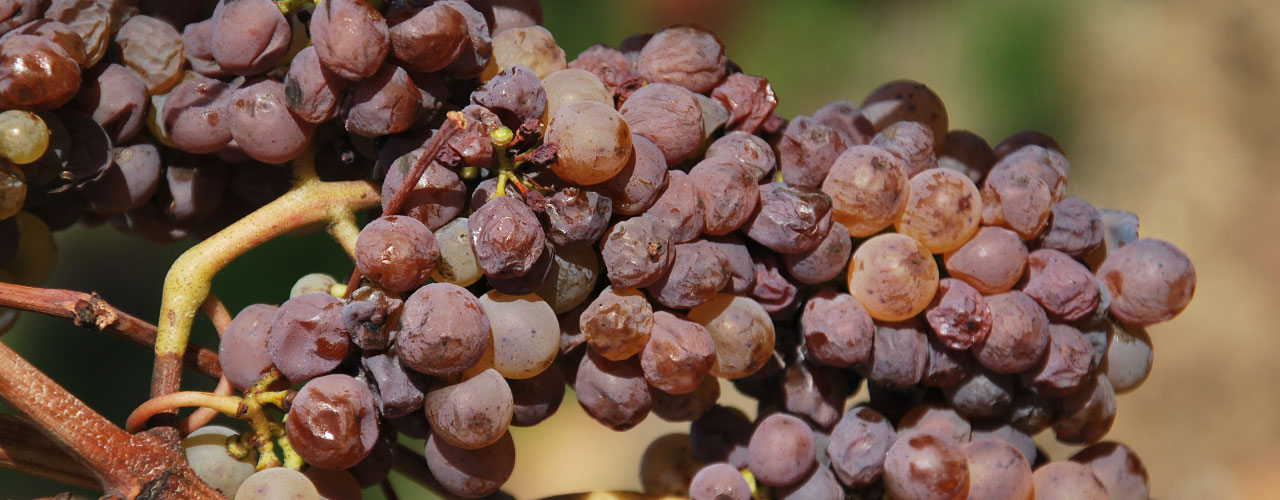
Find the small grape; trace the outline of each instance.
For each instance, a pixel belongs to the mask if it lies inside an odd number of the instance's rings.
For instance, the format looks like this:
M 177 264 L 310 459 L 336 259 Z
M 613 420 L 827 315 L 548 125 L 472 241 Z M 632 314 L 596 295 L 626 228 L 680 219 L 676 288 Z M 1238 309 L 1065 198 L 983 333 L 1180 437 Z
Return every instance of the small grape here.
M 981 185 L 987 174 L 997 160 L 995 153 L 985 139 L 975 133 L 965 130 L 950 130 L 944 140 L 945 146 L 938 150 L 938 166 L 959 172 L 967 176 L 976 185 Z
M 723 291 L 735 294 L 745 294 L 751 290 L 755 279 L 755 269 L 751 254 L 744 239 L 735 232 L 721 236 L 709 236 L 704 240 L 716 246 L 726 257 L 728 264 L 730 276 L 730 282 Z
M 524 66 L 532 70 L 539 80 L 559 70 L 565 69 L 567 65 L 564 51 L 557 44 L 550 31 L 540 25 L 508 29 L 501 32 L 493 31 L 492 45 L 493 57 L 480 75 L 481 81 L 486 81 L 501 72 L 517 66 Z
M 777 146 L 779 167 L 783 180 L 789 184 L 814 188 L 822 186 L 837 159 L 844 153 L 848 146 L 835 130 L 807 116 L 799 116 L 789 123 Z
M 1145 329 L 1140 327 L 1115 327 L 1110 340 L 1106 344 L 1106 352 L 1099 368 L 1101 373 L 1105 373 L 1117 393 L 1124 393 L 1134 390 L 1146 380 L 1152 368 L 1153 360 L 1153 349 L 1151 340 Z
M 621 288 L 635 288 L 647 286 L 655 282 L 665 274 L 671 264 L 674 251 L 666 229 L 661 222 L 649 217 L 634 217 L 617 223 L 607 231 L 602 240 L 601 249 L 601 258 L 606 268 L 607 277 L 613 286 Z
M 509 478 L 515 466 L 515 445 L 508 432 L 492 445 L 474 450 L 455 447 L 433 434 L 427 438 L 424 456 L 431 474 L 451 493 L 468 498 L 481 498 L 498 490 Z
M 232 497 L 241 500 L 322 500 L 318 492 L 310 480 L 304 474 L 292 469 L 281 467 L 263 469 L 246 478 Z
M 644 213 L 645 217 L 650 218 L 660 223 L 665 229 L 673 244 L 685 243 L 694 239 L 705 229 L 704 214 L 706 207 L 696 185 L 688 175 L 682 171 L 672 170 L 668 173 L 666 189 Z
M 665 161 L 660 150 L 650 140 L 632 133 L 631 138 L 634 150 L 626 165 L 615 177 L 595 186 L 613 201 L 613 211 L 622 215 L 638 215 L 655 204 L 667 186 L 668 174 Z
M 278 308 L 272 305 L 262 304 L 253 304 L 241 310 L 227 326 L 219 343 L 219 363 L 224 375 L 234 388 L 245 391 L 269 372 L 274 367 L 269 351 L 269 333 L 273 318 Z
M 680 86 L 662 83 L 653 83 L 642 87 L 624 101 L 619 110 L 631 131 L 650 140 L 662 151 L 668 167 L 673 168 L 689 157 L 698 149 L 703 137 L 703 123 L 701 108 L 693 93 Z
M 991 295 L 1009 291 L 1023 275 L 1027 264 L 1028 250 L 1016 233 L 1003 228 L 983 226 L 974 237 L 958 249 L 944 255 L 943 261 L 949 275 L 965 282 L 984 294 Z
M 875 134 L 875 127 L 859 108 L 850 102 L 842 100 L 830 103 L 817 110 L 812 116 L 815 120 L 838 132 L 848 147 L 868 144 Z
M 925 310 L 925 317 L 938 339 L 950 349 L 965 350 L 984 340 L 990 331 L 993 320 L 992 312 L 985 299 L 976 289 L 964 282 L 953 278 L 945 278 L 939 281 L 938 291 L 930 304 Z
M 752 435 L 748 449 L 750 470 L 759 481 L 767 485 L 778 487 L 794 484 L 803 479 L 816 466 L 816 445 L 813 433 L 804 421 L 793 416 L 779 413 L 764 418 L 757 426 Z
M 465 46 L 469 48 L 467 17 L 445 3 L 437 4 L 433 3 L 420 10 L 410 10 L 402 19 L 393 14 L 394 6 L 388 12 L 390 49 L 395 59 L 413 71 L 422 72 L 432 72 L 440 70 L 459 58 Z
M 146 15 L 135 15 L 123 24 L 113 38 L 114 47 L 119 50 L 121 63 L 134 71 L 144 79 L 147 90 L 153 94 L 160 94 L 166 92 L 182 80 L 184 61 L 182 36 L 173 26 L 162 20 Z
M 554 173 L 565 180 L 582 185 L 599 184 L 617 175 L 625 166 L 632 153 L 631 134 L 627 123 L 620 114 L 610 106 L 592 101 L 579 101 L 564 106 L 552 118 L 546 129 L 544 142 L 558 144 L 557 162 L 551 165 Z
M 430 278 L 436 281 L 449 283 L 464 287 L 469 286 L 479 280 L 484 275 L 478 264 L 470 242 L 470 237 L 467 218 L 457 218 L 445 224 L 434 232 L 435 239 L 440 249 L 440 261 Z
M 1074 197 L 1066 197 L 1053 205 L 1048 225 L 1039 239 L 1040 247 L 1058 250 L 1073 257 L 1083 257 L 1100 249 L 1103 243 L 1104 226 L 1100 213 L 1087 201 Z
M 968 465 L 960 444 L 933 432 L 927 431 L 917 431 L 901 434 L 886 455 L 884 466 L 884 484 L 890 497 L 902 500 L 947 500 L 966 497 L 970 486 L 970 474 Z
M 786 254 L 805 253 L 819 246 L 826 237 L 832 223 L 832 199 L 826 194 L 816 189 L 776 182 L 759 187 L 760 199 L 758 208 L 744 224 L 742 230 L 751 239 L 778 253 Z
M 787 412 L 804 418 L 819 429 L 830 431 L 840 419 L 844 409 L 845 401 L 853 392 L 843 372 L 838 369 L 805 361 L 797 360 L 788 364 L 779 379 L 782 408 Z
M 369 77 L 378 71 L 389 51 L 389 33 L 387 23 L 380 12 L 367 2 L 360 0 L 335 0 L 317 5 L 310 19 L 309 28 L 310 37 L 319 60 L 331 71 L 348 80 L 358 80 Z
M 394 355 L 385 353 L 372 355 L 367 352 L 361 358 L 361 365 L 371 387 L 375 389 L 379 413 L 385 418 L 391 419 L 403 417 L 423 408 L 425 380 L 414 372 L 406 369 Z
M 295 282 L 290 291 L 289 297 L 291 298 L 310 293 L 330 293 L 331 287 L 337 284 L 336 279 L 329 275 L 324 273 L 311 273 L 301 277 Z
M 1100 480 L 1093 474 L 1087 466 L 1070 461 L 1060 461 L 1048 464 L 1036 469 L 1033 475 L 1035 498 L 1039 500 L 1110 500 L 1107 490 Z
M 1045 228 L 1055 200 L 1051 186 L 1033 172 L 1014 163 L 1003 169 L 999 163 L 987 176 L 981 190 L 982 195 L 983 223 L 987 225 L 997 225 L 1013 230 L 1024 240 L 1032 240 Z
M 904 321 L 891 323 L 877 323 L 875 329 L 875 339 L 871 353 L 865 364 L 859 366 L 861 372 L 868 380 L 880 385 L 898 389 L 910 388 L 922 379 L 928 359 L 928 340 L 922 324 L 918 319 L 912 318 Z
M 716 35 L 705 29 L 694 25 L 677 25 L 655 33 L 643 46 L 635 65 L 636 73 L 650 82 L 676 84 L 696 93 L 708 93 L 724 78 L 728 62 L 724 54 L 724 45 Z
M 751 375 L 765 365 L 772 353 L 775 341 L 774 326 L 766 311 L 754 300 L 744 297 L 725 294 L 718 294 L 710 300 L 690 310 L 687 318 L 702 325 L 711 334 L 716 346 L 716 363 L 711 370 L 711 375 L 732 379 L 741 378 Z
M 870 145 L 879 147 L 903 160 L 906 174 L 909 179 L 927 170 L 938 167 L 935 151 L 935 137 L 925 125 L 914 121 L 901 121 L 890 125 L 882 130 L 871 140 Z
M 928 337 L 928 352 L 925 371 L 920 384 L 928 387 L 947 388 L 952 387 L 963 381 L 973 370 L 972 356 L 966 351 L 960 350 L 954 350 L 941 343 L 936 334 Z
M 184 151 L 195 154 L 213 153 L 226 147 L 233 138 L 228 123 L 231 111 L 227 106 L 238 86 L 210 78 L 196 77 L 179 84 L 166 95 L 160 116 L 164 132 L 173 144 Z M 286 86 L 286 98 L 290 95 Z
M 372 137 L 400 132 L 409 129 L 425 111 L 423 92 L 405 69 L 393 64 L 381 65 L 376 73 L 366 79 L 359 81 L 351 90 L 347 108 L 345 126 L 347 130 L 366 137 Z
M 652 315 L 652 330 L 639 356 L 645 379 L 653 387 L 670 394 L 685 394 L 698 390 L 715 362 L 715 344 L 707 330 L 698 324 L 666 311 L 660 311 Z
M 711 97 L 728 111 L 725 124 L 728 129 L 754 134 L 759 128 L 772 114 L 778 103 L 776 95 L 767 78 L 741 73 L 735 73 L 730 75 L 711 92 Z
M 255 473 L 253 461 L 248 458 L 237 460 L 228 453 L 226 446 L 226 438 L 240 434 L 235 430 L 224 426 L 207 425 L 193 431 L 182 440 L 182 447 L 186 460 L 198 477 L 207 484 L 231 500 L 235 500 L 237 491 L 245 480 Z
M 945 138 L 948 130 L 948 116 L 943 102 L 933 90 L 921 83 L 908 80 L 896 80 L 884 84 L 872 91 L 863 101 L 861 108 L 862 112 L 872 123 L 876 131 L 882 131 L 891 124 L 903 121 L 912 121 L 921 123 L 930 128 L 934 138 Z M 938 143 L 939 149 L 946 145 Z
M 1000 440 L 988 438 L 980 439 L 976 438 L 972 442 L 963 445 L 963 451 L 968 464 L 970 478 L 969 497 L 978 500 L 1030 500 L 1036 498 L 1030 466 L 1024 456 L 1014 447 Z
M 640 477 L 643 490 L 647 495 L 664 496 L 689 496 L 691 480 L 704 465 L 694 455 L 689 435 L 684 433 L 673 433 L 661 436 L 648 445 L 640 459 Z
M 312 124 L 302 121 L 292 114 L 287 107 L 287 98 L 284 85 L 274 80 L 265 79 L 242 87 L 232 93 L 227 108 L 229 116 L 229 129 L 234 140 L 251 158 L 268 163 L 283 163 L 301 154 L 311 140 L 313 132 Z M 238 1 L 232 5 L 246 4 L 252 1 Z
M 851 294 L 860 301 L 873 318 L 885 321 L 897 321 L 912 317 L 926 308 L 932 300 L 937 290 L 938 282 L 938 272 L 936 264 L 924 245 L 909 236 L 891 233 L 876 236 L 865 241 L 855 250 L 849 265 L 848 283 Z
M 577 394 L 577 400 L 586 413 L 602 424 L 616 431 L 624 431 L 637 425 L 647 416 L 652 406 L 652 398 L 638 359 L 632 358 L 619 361 L 611 361 L 589 349 L 580 362 L 573 386 Z
M 711 143 L 706 152 L 705 157 L 709 159 L 718 157 L 731 159 L 747 168 L 758 182 L 774 170 L 776 162 L 776 155 L 767 142 L 757 136 L 740 131 L 734 131 L 728 133 Z
M 1146 326 L 1168 320 L 1180 313 L 1187 306 L 1195 292 L 1196 280 L 1195 268 L 1184 252 L 1168 242 L 1155 239 L 1141 239 L 1132 242 L 1110 253 L 1097 271 L 1097 275 L 1106 286 L 1112 297 L 1110 313 L 1124 325 Z
M 731 465 L 726 463 L 713 463 L 702 468 L 694 476 L 689 485 L 689 494 L 690 500 L 748 500 L 752 498 L 751 489 L 741 473 Z
M 305 461 L 313 465 L 333 469 L 344 469 L 355 465 L 369 455 L 378 437 L 378 414 L 374 396 L 365 384 L 348 375 L 332 374 L 311 380 L 299 390 L 285 419 L 285 433 L 291 445 Z
M 1028 295 L 1018 290 L 985 297 L 994 320 L 987 337 L 970 348 L 978 361 L 986 368 L 997 373 L 1010 374 L 1022 372 L 1039 363 L 1049 346 L 1048 319 L 1043 309 Z
M 1084 448 L 1071 457 L 1071 461 L 1085 465 L 1104 486 L 1110 500 L 1136 500 L 1149 498 L 1150 490 L 1148 473 L 1141 460 L 1133 450 L 1124 444 L 1113 442 L 1100 442 Z
M 396 354 L 405 366 L 422 373 L 440 376 L 461 372 L 477 364 L 490 344 L 490 321 L 483 309 L 483 303 L 465 289 L 449 283 L 432 283 L 417 289 L 405 302 L 396 341 Z
M 9 110 L 0 113 L 0 154 L 14 164 L 23 165 L 31 163 L 39 159 L 48 149 L 50 132 L 43 120 L 34 113 L 16 110 Z
M 514 296 L 492 290 L 480 297 L 479 301 L 490 324 L 492 339 L 477 369 L 489 364 L 507 379 L 523 379 L 533 377 L 549 367 L 559 350 L 560 326 L 549 305 L 533 294 Z
M 813 359 L 832 366 L 845 367 L 866 360 L 871 354 L 874 336 L 874 323 L 865 308 L 850 295 L 839 292 L 833 288 L 824 288 L 811 296 L 804 306 L 800 321 L 808 353 Z
M 580 315 L 580 327 L 590 348 L 606 359 L 617 361 L 627 359 L 643 350 L 649 341 L 654 323 L 652 307 L 642 292 L 633 289 L 606 287 L 587 307 Z
M 424 406 L 433 436 L 460 448 L 475 450 L 494 444 L 504 436 L 511 421 L 514 409 L 512 392 L 506 382 L 496 370 L 487 369 L 477 374 L 454 384 L 436 383 L 425 395 Z

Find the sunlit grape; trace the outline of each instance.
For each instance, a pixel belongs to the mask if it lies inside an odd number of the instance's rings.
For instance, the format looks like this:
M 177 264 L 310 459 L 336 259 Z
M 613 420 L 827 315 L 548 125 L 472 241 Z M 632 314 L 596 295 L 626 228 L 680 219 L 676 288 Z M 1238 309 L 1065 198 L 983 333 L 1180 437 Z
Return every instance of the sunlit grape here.
M 0 154 L 12 163 L 21 165 L 33 162 L 40 158 L 45 152 L 48 145 L 50 132 L 41 118 L 32 112 L 16 110 L 10 110 L 0 113 Z
M 863 242 L 855 251 L 849 265 L 848 283 L 850 292 L 863 305 L 873 318 L 885 321 L 897 321 L 909 318 L 924 310 L 933 298 L 939 281 L 939 272 L 930 252 L 921 243 L 906 235 L 891 233 L 877 236 Z

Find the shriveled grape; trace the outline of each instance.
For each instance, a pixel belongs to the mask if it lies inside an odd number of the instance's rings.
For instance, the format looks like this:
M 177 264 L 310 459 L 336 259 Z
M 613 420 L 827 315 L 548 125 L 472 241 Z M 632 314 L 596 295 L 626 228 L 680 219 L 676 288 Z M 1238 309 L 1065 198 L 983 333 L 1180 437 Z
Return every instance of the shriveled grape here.
M 490 322 L 479 300 L 466 290 L 456 285 L 445 283 L 432 283 L 418 289 L 405 302 L 396 341 L 396 354 L 407 367 L 423 373 L 434 375 L 445 375 L 466 370 L 477 363 L 490 344 Z
M 673 168 L 694 153 L 702 141 L 703 129 L 701 109 L 693 93 L 679 86 L 663 83 L 653 83 L 640 88 L 618 108 L 631 131 L 650 140 L 662 151 L 668 166 Z
M 643 293 L 634 289 L 606 287 L 587 307 L 581 314 L 579 324 L 588 345 L 592 350 L 607 359 L 616 361 L 626 359 L 644 350 L 655 321 L 651 305 Z
M 704 217 L 705 205 L 696 185 L 688 175 L 681 171 L 671 170 L 668 175 L 666 189 L 644 213 L 645 217 L 652 218 L 664 227 L 672 243 L 684 243 L 692 240 L 705 229 Z
M 776 182 L 760 186 L 760 201 L 757 209 L 742 227 L 743 232 L 750 238 L 776 252 L 784 254 L 808 252 L 821 244 L 830 228 L 832 220 L 832 199 L 826 194 L 816 189 Z
M 713 339 L 703 326 L 666 311 L 659 311 L 653 314 L 651 333 L 640 354 L 641 366 L 646 380 L 652 386 L 669 394 L 685 394 L 698 390 L 715 362 L 716 353 Z
M 399 293 L 410 291 L 422 284 L 436 268 L 441 253 L 430 229 L 413 217 L 392 215 L 382 217 L 369 223 L 361 230 L 355 246 L 355 258 L 357 266 L 363 275 L 391 291 Z
M 298 392 L 285 419 L 285 433 L 294 449 L 307 462 L 316 466 L 334 469 L 344 469 L 355 465 L 370 453 L 378 437 L 378 415 L 374 397 L 365 384 L 347 375 L 333 374 L 317 378 L 309 382 Z
M 637 73 L 650 82 L 679 85 L 693 92 L 705 93 L 713 89 L 724 77 L 727 65 L 723 44 L 716 35 L 696 25 L 677 25 L 655 33 L 644 45 L 638 56 L 635 67 Z
M 479 449 L 494 444 L 505 435 L 514 411 L 512 392 L 506 382 L 496 370 L 489 369 L 456 383 L 435 383 L 425 395 L 424 408 L 434 437 L 442 439 L 454 446 L 471 450 Z

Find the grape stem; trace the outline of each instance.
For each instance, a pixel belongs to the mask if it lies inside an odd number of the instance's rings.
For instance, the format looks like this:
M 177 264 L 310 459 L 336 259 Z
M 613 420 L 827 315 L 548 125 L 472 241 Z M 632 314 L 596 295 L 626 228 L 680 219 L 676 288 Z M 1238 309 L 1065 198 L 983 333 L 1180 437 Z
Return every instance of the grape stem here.
M 182 407 L 196 406 L 213 409 L 232 417 L 243 418 L 248 414 L 248 408 L 244 401 L 237 397 L 198 391 L 182 391 L 155 397 L 145 402 L 133 411 L 129 416 L 126 422 L 126 431 L 131 432 L 137 432 L 141 430 L 148 419 L 157 414 Z

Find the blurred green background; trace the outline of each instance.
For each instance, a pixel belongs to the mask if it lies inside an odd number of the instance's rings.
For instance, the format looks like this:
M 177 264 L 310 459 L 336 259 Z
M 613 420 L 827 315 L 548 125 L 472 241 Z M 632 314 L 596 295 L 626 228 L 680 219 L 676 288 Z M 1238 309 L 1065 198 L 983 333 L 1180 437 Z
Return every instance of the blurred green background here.
M 1032 128 L 1052 134 L 1066 149 L 1073 165 L 1069 191 L 1100 206 L 1132 210 L 1142 217 L 1142 235 L 1174 241 L 1195 260 L 1199 278 L 1197 298 L 1179 319 L 1150 329 L 1157 351 L 1155 371 L 1140 391 L 1119 397 L 1120 413 L 1109 438 L 1127 442 L 1143 457 L 1153 481 L 1153 495 L 1162 498 L 1280 498 L 1280 403 L 1273 393 L 1280 336 L 1272 313 L 1280 300 L 1276 216 L 1280 211 L 1275 163 L 1280 149 L 1280 14 L 1275 1 L 1060 2 L 999 0 L 986 2 L 665 0 L 622 2 L 551 0 L 544 2 L 545 23 L 571 58 L 593 43 L 617 44 L 626 35 L 693 20 L 712 27 L 726 43 L 728 55 L 747 72 L 768 77 L 779 96 L 782 116 L 810 113 L 831 100 L 855 101 L 881 83 L 903 77 L 925 82 L 946 101 L 952 127 L 974 130 L 994 144 L 1012 132 Z M 520 461 L 506 489 L 520 499 L 591 489 L 638 488 L 638 458 L 652 438 L 688 428 L 651 419 L 624 435 L 610 431 L 586 418 L 570 395 L 557 415 L 539 427 L 515 431 Z M 149 353 L 59 320 L 26 313 L 2 340 L 117 424 L 146 397 L 152 359 Z M 58 235 L 60 265 L 48 286 L 98 292 L 115 305 L 145 319 L 155 319 L 165 268 L 189 243 L 159 247 L 100 228 L 75 228 Z M 251 302 L 281 302 L 295 279 L 308 272 L 348 273 L 348 259 L 323 234 L 283 238 L 248 252 L 216 278 L 213 290 L 235 311 Z M 62 485 L 0 471 L 0 498 L 33 498 L 69 490 Z M 1038 440 L 1055 459 L 1065 459 L 1072 451 L 1043 435 Z M 423 490 L 404 481 L 396 483 L 402 498 L 429 498 Z M 216 346 L 208 324 L 198 322 L 196 344 Z M 213 384 L 188 373 L 183 387 L 208 390 Z

